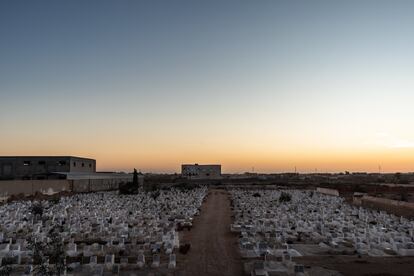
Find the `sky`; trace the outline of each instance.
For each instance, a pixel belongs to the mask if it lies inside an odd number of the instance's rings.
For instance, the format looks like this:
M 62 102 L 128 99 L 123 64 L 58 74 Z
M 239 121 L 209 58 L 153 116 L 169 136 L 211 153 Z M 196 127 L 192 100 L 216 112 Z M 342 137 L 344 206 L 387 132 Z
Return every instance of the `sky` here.
M 136 1 L 13 1 L 0 1 L 0 155 L 72 155 L 96 158 L 98 170 L 129 171 L 136 168 L 144 172 L 179 172 L 181 163 L 220 163 L 225 173 L 260 172 L 289 172 L 296 168 L 301 172 L 379 171 L 386 172 L 414 172 L 414 15 L 414 1 Z

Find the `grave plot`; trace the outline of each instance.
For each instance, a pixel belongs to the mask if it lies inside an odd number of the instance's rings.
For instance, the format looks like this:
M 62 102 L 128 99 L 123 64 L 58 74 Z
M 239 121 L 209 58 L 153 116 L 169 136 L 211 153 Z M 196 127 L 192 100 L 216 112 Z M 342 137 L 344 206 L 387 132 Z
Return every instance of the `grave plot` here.
M 268 265 L 272 263 L 273 269 L 290 271 L 303 270 L 291 261 L 292 257 L 308 255 L 351 255 L 388 256 L 396 255 L 405 256 L 414 256 L 414 221 L 377 211 L 352 206 L 344 202 L 343 198 L 324 195 L 311 191 L 289 190 L 283 192 L 274 190 L 248 190 L 230 190 L 234 214 L 234 222 L 231 226 L 231 231 L 240 233 L 239 244 L 241 255 L 245 258 L 265 257 L 276 262 L 265 262 L 267 271 L 273 271 Z M 255 264 L 258 270 L 263 269 L 263 264 Z
M 80 194 L 61 198 L 57 201 L 43 201 L 39 202 L 21 201 L 0 206 L 0 264 L 11 269 L 16 274 L 31 273 L 40 269 L 46 269 L 54 271 L 65 270 L 69 273 L 91 275 L 106 273 L 117 273 L 138 270 L 148 271 L 155 270 L 170 270 L 176 267 L 176 253 L 180 244 L 177 230 L 184 225 L 191 226 L 193 217 L 198 214 L 203 200 L 207 193 L 207 188 L 198 188 L 187 191 L 172 190 L 134 195 L 121 195 L 111 192 Z

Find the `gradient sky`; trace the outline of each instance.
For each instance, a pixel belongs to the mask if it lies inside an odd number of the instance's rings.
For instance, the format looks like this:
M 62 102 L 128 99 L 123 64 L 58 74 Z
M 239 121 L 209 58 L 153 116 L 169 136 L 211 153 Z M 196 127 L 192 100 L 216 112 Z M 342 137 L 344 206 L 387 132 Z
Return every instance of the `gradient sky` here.
M 272 172 L 293 171 L 295 166 L 300 172 L 377 171 L 380 164 L 383 171 L 414 171 L 414 1 L 121 1 L 13 1 L 0 1 L 0 155 L 75 155 L 96 158 L 98 170 L 130 170 L 135 167 L 145 172 L 179 172 L 181 163 L 222 163 L 224 172 L 242 172 L 247 171 Z

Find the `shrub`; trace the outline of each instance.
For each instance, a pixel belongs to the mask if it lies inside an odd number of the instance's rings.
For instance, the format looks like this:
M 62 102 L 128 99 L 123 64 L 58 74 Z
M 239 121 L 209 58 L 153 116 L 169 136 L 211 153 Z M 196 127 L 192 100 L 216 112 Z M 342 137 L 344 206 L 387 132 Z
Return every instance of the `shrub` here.
M 28 239 L 28 247 L 32 252 L 32 256 L 34 268 L 35 275 L 62 275 L 66 267 L 66 261 L 65 263 L 66 256 L 64 248 L 64 244 L 60 235 L 60 230 L 61 226 L 55 225 L 49 232 L 49 236 L 51 237 L 51 241 L 48 243 L 37 240 L 33 236 Z M 50 266 L 49 263 L 54 264 L 54 266 Z
M 60 198 L 58 197 L 54 198 L 52 198 L 48 201 L 52 204 L 58 204 L 60 202 Z
M 279 198 L 279 202 L 287 202 L 291 201 L 291 195 L 289 193 L 283 192 L 282 192 Z
M 180 253 L 183 254 L 188 254 L 186 253 L 190 250 L 191 246 L 191 245 L 187 243 L 183 245 L 180 245 L 179 250 Z
M 354 185 L 353 190 L 353 192 L 366 193 L 366 189 L 362 186 L 358 184 L 356 185 Z
M 407 191 L 403 189 L 403 190 L 400 191 L 400 201 L 408 201 L 408 195 Z
M 161 193 L 157 190 L 158 191 L 151 192 L 151 196 L 155 201 L 157 199 L 160 194 Z
M 42 216 L 43 214 L 43 209 L 44 209 L 42 204 L 40 203 L 42 202 L 34 202 L 31 207 L 31 211 L 33 215 L 38 215 Z
M 5 265 L 1 264 L 3 265 L 0 268 L 0 276 L 9 276 L 11 274 L 12 270 L 11 266 L 9 265 Z

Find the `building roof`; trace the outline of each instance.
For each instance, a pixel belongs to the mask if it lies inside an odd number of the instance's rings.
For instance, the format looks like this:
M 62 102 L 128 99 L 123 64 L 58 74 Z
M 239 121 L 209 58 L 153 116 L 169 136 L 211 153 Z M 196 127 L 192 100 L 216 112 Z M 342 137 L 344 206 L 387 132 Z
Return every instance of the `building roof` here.
M 27 159 L 34 158 L 73 158 L 86 159 L 96 161 L 95 159 L 91 158 L 84 157 L 72 156 L 0 156 L 0 160 L 2 158 L 8 158 L 12 159 L 21 158 L 29 158 Z
M 182 164 L 182 166 L 221 166 L 221 164 L 200 164 L 197 163 L 193 164 Z

